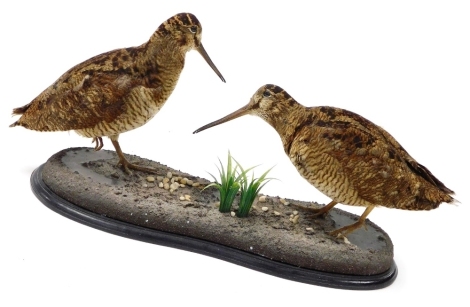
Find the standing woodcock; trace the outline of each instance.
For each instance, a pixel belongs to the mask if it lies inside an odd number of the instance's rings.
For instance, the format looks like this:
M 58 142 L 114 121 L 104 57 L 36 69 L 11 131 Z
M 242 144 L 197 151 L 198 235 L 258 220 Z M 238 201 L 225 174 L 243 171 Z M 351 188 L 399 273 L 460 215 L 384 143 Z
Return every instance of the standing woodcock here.
M 13 115 L 23 115 L 9 127 L 19 126 L 38 131 L 62 131 L 75 130 L 79 135 L 92 138 L 96 143 L 95 150 L 100 150 L 103 145 L 102 137 L 109 136 L 119 158 L 119 162 L 128 174 L 131 169 L 150 172 L 154 170 L 130 163 L 124 156 L 118 141 L 119 134 L 140 127 L 149 121 L 162 107 L 174 89 L 184 66 L 186 53 L 193 49 L 197 50 L 224 83 L 224 78 L 210 59 L 201 42 L 202 27 L 197 18 L 189 13 L 179 13 L 161 24 L 148 41 L 141 46 L 114 50 L 101 54 L 75 66 L 62 75 L 58 80 L 27 105 L 13 110 Z
M 319 209 L 313 209 L 317 215 L 324 215 L 338 203 L 355 206 L 366 206 L 365 211 L 357 222 L 330 232 L 332 236 L 346 235 L 364 225 L 367 215 L 377 206 L 410 210 L 428 210 L 437 208 L 442 202 L 451 203 L 453 191 L 449 189 L 425 167 L 412 158 L 402 146 L 385 130 L 359 115 L 343 109 L 325 106 L 317 107 L 306 107 L 300 104 L 281 88 L 274 85 L 264 85 L 256 92 L 246 106 L 218 120 L 197 129 L 195 133 L 247 114 L 259 116 L 272 126 L 279 134 L 286 154 L 302 176 L 317 189 L 332 199 L 329 204 Z

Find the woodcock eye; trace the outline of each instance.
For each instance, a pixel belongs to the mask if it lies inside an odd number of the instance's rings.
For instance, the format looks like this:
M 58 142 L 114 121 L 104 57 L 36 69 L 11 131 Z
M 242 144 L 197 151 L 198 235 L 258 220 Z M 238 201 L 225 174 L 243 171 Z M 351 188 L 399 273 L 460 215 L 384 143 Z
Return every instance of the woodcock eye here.
M 266 97 L 270 97 L 271 96 L 270 92 L 266 91 L 264 91 L 263 96 Z
M 191 25 L 190 30 L 192 33 L 196 33 L 197 31 L 197 26 L 192 26 Z

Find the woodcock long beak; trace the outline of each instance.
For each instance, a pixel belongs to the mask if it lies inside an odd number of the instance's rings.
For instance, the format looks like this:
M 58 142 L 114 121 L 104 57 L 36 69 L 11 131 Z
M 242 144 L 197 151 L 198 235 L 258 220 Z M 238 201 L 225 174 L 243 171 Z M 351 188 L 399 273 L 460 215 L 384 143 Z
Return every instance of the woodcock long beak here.
M 206 61 L 209 65 L 220 78 L 223 82 L 226 82 L 224 78 L 220 72 L 212 61 L 201 43 L 196 49 Z
M 195 134 L 212 127 L 229 121 L 235 119 L 244 115 L 249 114 L 250 108 L 250 104 L 247 105 L 232 113 L 220 119 L 203 126 L 193 132 L 193 134 Z

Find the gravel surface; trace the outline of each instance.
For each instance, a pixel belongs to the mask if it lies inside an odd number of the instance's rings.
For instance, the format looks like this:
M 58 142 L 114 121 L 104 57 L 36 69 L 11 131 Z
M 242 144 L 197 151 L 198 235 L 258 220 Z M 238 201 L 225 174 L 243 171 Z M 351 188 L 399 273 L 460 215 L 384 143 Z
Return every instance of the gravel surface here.
M 220 213 L 217 208 L 219 201 L 217 188 L 202 189 L 211 182 L 203 178 L 196 177 L 165 165 L 135 156 L 129 155 L 130 161 L 156 169 L 158 174 L 151 174 L 134 171 L 132 175 L 128 175 L 116 166 L 118 159 L 113 151 L 102 150 L 97 152 L 89 148 L 70 148 L 57 153 L 48 160 L 43 170 L 43 180 L 57 195 L 87 210 L 118 220 L 145 227 L 210 241 L 259 255 L 275 261 L 287 263 L 300 267 L 336 273 L 360 275 L 372 275 L 384 272 L 390 268 L 393 262 L 393 245 L 388 235 L 372 222 L 367 221 L 367 230 L 361 229 L 349 235 L 347 239 L 334 238 L 325 233 L 353 222 L 358 216 L 334 208 L 326 218 L 315 218 L 308 208 L 321 206 L 317 204 L 281 198 L 277 196 L 262 195 L 255 202 L 247 218 L 235 217 L 236 205 L 231 213 Z

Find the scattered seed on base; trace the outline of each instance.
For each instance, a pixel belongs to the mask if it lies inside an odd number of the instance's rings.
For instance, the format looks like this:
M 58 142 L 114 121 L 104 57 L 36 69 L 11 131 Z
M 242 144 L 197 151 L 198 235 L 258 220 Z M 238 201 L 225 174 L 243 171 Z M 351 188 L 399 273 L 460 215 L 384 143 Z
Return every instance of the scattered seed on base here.
M 292 218 L 292 222 L 295 224 L 297 224 L 299 219 L 299 215 L 296 215 Z
M 184 198 L 189 201 L 191 200 L 191 196 L 186 194 L 185 193 Z
M 231 211 L 231 216 L 234 217 L 236 215 L 234 211 Z
M 306 230 L 307 231 L 311 232 L 312 230 L 313 232 L 313 228 L 309 227 L 307 227 Z
M 171 172 L 167 172 L 166 177 L 168 178 L 172 178 L 172 173 Z
M 193 180 L 192 180 L 185 178 L 183 179 L 186 179 L 186 183 L 184 183 L 190 186 L 192 186 L 194 184 Z
M 164 178 L 162 182 L 165 184 L 165 183 L 169 183 L 170 179 L 168 178 Z
M 159 182 L 159 185 L 157 185 L 161 188 L 165 187 L 164 186 L 163 182 Z
M 165 190 L 169 190 L 170 188 L 169 184 L 168 183 L 164 183 L 163 187 Z
M 264 206 L 263 208 L 262 206 L 262 211 L 266 212 L 267 210 L 268 212 L 269 208 Z
M 187 182 L 187 178 L 181 178 L 183 179 L 179 180 L 180 184 L 186 184 Z
M 148 187 L 148 185 L 144 183 L 143 186 L 144 188 Z
M 293 213 L 294 216 L 298 215 L 298 211 L 296 210 L 294 210 Z
M 185 196 L 181 196 L 178 198 L 182 201 L 186 200 Z
M 151 176 L 149 176 L 145 179 L 149 182 L 154 182 L 155 181 L 155 177 Z
M 267 196 L 263 195 L 259 197 L 258 201 L 261 202 L 266 202 L 266 197 Z
M 281 203 L 287 206 L 288 204 L 289 206 L 289 202 L 287 201 L 283 198 L 281 198 L 280 201 Z
M 200 183 L 198 182 L 196 182 L 192 184 L 192 187 L 196 187 L 200 186 Z
M 274 211 L 274 215 L 276 216 L 280 216 L 282 214 L 276 211 Z

